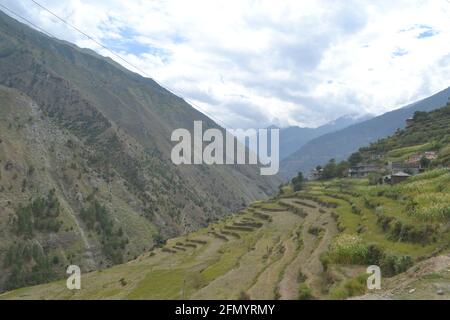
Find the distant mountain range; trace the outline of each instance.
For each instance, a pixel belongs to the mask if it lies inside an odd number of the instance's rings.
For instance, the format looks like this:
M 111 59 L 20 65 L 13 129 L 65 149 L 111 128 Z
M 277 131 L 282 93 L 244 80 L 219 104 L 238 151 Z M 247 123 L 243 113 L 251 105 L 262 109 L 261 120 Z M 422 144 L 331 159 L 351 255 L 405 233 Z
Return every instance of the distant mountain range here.
M 368 115 L 359 116 L 357 115 L 345 115 L 335 120 L 316 128 L 309 128 L 294 126 L 280 129 L 280 159 L 283 160 L 298 150 L 309 141 L 322 135 L 342 129 L 349 126 L 372 118 L 374 116 Z
M 283 178 L 287 179 L 302 171 L 306 173 L 317 165 L 325 163 L 333 157 L 337 160 L 341 160 L 347 157 L 359 148 L 370 143 L 394 134 L 397 129 L 405 127 L 406 119 L 412 116 L 415 111 L 431 111 L 445 106 L 450 96 L 450 87 L 440 92 L 427 98 L 401 108 L 353 125 L 337 131 L 328 133 L 313 139 L 306 143 L 300 148 L 282 161 L 280 168 L 280 174 Z

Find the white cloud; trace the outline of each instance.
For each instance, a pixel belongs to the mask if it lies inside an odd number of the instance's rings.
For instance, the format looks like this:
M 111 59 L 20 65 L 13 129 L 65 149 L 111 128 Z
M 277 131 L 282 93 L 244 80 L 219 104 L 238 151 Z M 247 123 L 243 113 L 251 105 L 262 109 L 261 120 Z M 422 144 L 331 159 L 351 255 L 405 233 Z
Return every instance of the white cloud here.
M 447 0 L 353 1 L 251 1 L 169 0 L 165 1 L 73 0 L 63 1 L 37 0 L 41 3 L 102 42 L 114 47 L 124 57 L 171 90 L 193 102 L 199 108 L 222 124 L 233 127 L 255 127 L 271 125 L 318 125 L 348 113 L 372 113 L 379 114 L 434 93 L 450 85 L 450 18 L 450 4 Z M 65 27 L 55 18 L 28 0 L 14 1 L 0 1 L 19 11 L 36 23 L 60 37 L 84 47 L 90 47 L 106 55 L 110 54 L 71 29 Z

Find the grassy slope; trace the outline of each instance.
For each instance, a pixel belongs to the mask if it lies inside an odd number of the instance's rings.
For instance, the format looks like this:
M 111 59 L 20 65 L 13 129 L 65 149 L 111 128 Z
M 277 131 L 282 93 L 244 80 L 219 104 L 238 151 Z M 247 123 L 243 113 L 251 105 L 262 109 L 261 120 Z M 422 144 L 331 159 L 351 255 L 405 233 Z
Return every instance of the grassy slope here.
M 13 291 L 0 296 L 4 299 L 175 299 L 183 298 L 200 299 L 222 298 L 226 299 L 247 297 L 253 299 L 297 299 L 299 283 L 306 283 L 316 298 L 343 298 L 347 296 L 346 286 L 365 270 L 364 266 L 329 263 L 325 270 L 320 258 L 327 251 L 335 236 L 345 234 L 359 236 L 365 244 L 374 243 L 393 255 L 410 255 L 415 264 L 432 256 L 448 252 L 450 236 L 445 219 L 436 219 L 425 222 L 421 217 L 408 215 L 406 208 L 409 196 L 415 198 L 424 191 L 442 198 L 445 205 L 450 203 L 446 198 L 449 191 L 450 171 L 442 169 L 426 173 L 398 186 L 369 186 L 366 180 L 338 180 L 308 183 L 307 189 L 296 194 L 286 189 L 286 194 L 269 202 L 259 202 L 231 217 L 189 235 L 170 240 L 164 249 L 158 249 L 126 264 L 83 275 L 82 291 L 72 291 L 66 290 L 64 281 Z M 382 214 L 392 216 L 404 223 L 418 225 L 429 223 L 439 226 L 434 238 L 427 243 L 393 240 L 377 223 L 377 216 L 381 211 L 378 207 L 383 207 Z M 263 224 L 260 228 L 254 227 L 245 231 L 228 230 L 224 227 L 243 222 L 259 222 Z M 402 194 L 395 201 L 389 196 L 379 196 L 380 192 L 397 192 Z M 376 201 L 376 208 L 368 208 L 365 204 Z M 351 203 L 362 211 L 357 214 L 353 212 Z M 419 208 L 426 209 L 430 204 L 424 201 Z M 313 226 L 319 228 L 319 232 L 315 234 L 311 231 Z M 437 189 L 443 182 L 447 189 Z M 337 203 L 337 208 L 330 207 L 330 203 Z M 364 289 L 352 294 L 364 294 Z M 260 218 L 268 216 L 270 221 Z

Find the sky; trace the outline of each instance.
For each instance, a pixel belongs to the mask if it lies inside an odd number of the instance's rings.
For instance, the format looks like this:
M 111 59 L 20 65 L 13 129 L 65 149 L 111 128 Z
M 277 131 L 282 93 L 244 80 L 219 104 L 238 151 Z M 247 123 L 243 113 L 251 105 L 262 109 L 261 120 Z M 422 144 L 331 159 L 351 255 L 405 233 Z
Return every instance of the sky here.
M 315 127 L 344 115 L 381 114 L 428 96 L 450 86 L 450 0 L 338 1 L 264 0 L 127 0 L 35 0 L 88 34 L 134 65 L 138 70 L 125 63 L 110 52 L 64 24 L 30 0 L 0 0 L 0 2 L 57 37 L 94 50 L 117 61 L 132 70 L 152 78 L 171 91 L 182 97 L 223 126 L 230 128 L 260 128 L 272 125 L 283 127 L 293 125 Z

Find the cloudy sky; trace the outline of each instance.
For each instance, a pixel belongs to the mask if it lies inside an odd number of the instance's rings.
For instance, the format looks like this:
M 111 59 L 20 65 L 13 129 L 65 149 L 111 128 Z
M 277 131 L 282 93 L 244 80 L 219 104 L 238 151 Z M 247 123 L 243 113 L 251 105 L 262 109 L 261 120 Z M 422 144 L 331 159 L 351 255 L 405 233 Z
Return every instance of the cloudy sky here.
M 273 124 L 281 126 L 293 125 L 316 126 L 347 114 L 380 114 L 427 96 L 450 86 L 450 0 L 306 1 L 273 0 L 269 1 L 219 0 L 129 0 L 35 0 L 110 48 L 170 90 L 183 97 L 222 125 L 235 128 L 263 127 Z M 92 41 L 65 25 L 30 0 L 0 0 L 0 3 L 7 6 L 58 37 L 95 50 L 102 54 L 118 59 Z

